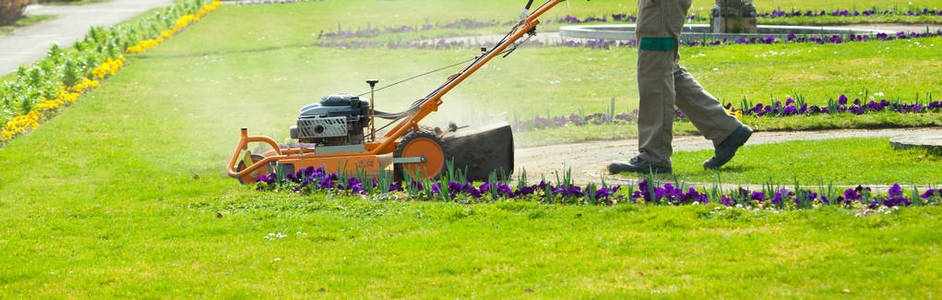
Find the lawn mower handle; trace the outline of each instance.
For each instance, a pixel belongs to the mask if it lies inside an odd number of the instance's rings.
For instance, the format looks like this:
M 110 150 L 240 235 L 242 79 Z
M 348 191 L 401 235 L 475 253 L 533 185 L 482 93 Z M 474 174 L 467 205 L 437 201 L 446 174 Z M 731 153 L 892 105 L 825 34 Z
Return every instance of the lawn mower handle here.
M 227 172 L 230 177 L 240 177 L 250 173 L 270 162 L 285 158 L 287 157 L 282 151 L 279 145 L 273 139 L 263 136 L 255 136 L 249 137 L 247 134 L 247 128 L 243 127 L 241 130 L 241 135 L 240 140 L 227 166 Z M 266 157 L 262 160 L 251 165 L 247 165 L 250 161 L 245 162 L 246 168 L 240 171 L 235 170 L 235 165 L 241 152 L 248 149 L 247 145 L 251 142 L 264 142 L 272 146 L 277 155 Z
M 396 141 L 411 130 L 418 131 L 418 123 L 425 117 L 436 110 L 443 102 L 441 98 L 468 77 L 496 56 L 500 55 L 507 48 L 526 34 L 531 33 L 540 22 L 537 18 L 564 0 L 549 0 L 535 11 L 528 15 L 518 24 L 519 28 L 509 34 L 508 39 L 504 40 L 482 56 L 475 60 L 462 71 L 451 76 L 431 94 L 427 96 L 427 100 L 421 105 L 416 113 L 402 120 L 385 135 L 386 139 L 369 153 L 373 154 L 379 154 L 392 152 L 396 146 Z

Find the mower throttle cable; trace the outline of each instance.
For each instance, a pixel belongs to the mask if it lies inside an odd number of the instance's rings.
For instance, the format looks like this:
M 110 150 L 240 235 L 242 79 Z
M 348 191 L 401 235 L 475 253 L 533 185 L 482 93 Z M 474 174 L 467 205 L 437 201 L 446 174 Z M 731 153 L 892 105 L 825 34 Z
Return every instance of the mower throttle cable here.
M 380 91 L 411 80 L 431 74 L 437 72 L 453 67 L 464 64 L 473 60 L 477 58 L 472 58 L 457 63 L 442 67 L 420 74 L 409 77 L 395 82 L 376 89 L 374 91 Z M 369 91 L 356 95 L 360 97 L 370 93 Z
M 377 110 L 374 111 L 374 116 L 392 121 L 376 131 L 384 129 L 396 121 L 413 114 L 418 111 L 421 105 L 462 74 L 466 72 L 481 59 L 485 57 L 500 46 L 507 42 L 507 40 L 519 27 L 523 25 L 526 19 L 525 18 L 519 22 L 499 41 L 489 50 L 485 50 L 482 54 L 473 58 L 453 64 L 435 69 L 424 73 L 406 78 L 374 90 L 379 91 L 409 81 L 462 64 L 474 61 L 475 63 L 470 64 L 460 71 L 449 77 L 447 81 L 434 90 L 426 96 L 415 101 L 410 105 L 408 109 L 394 113 L 390 113 Z M 515 43 L 512 48 L 501 51 L 502 57 L 505 58 L 515 51 L 519 45 L 523 44 L 530 40 L 535 34 L 535 27 L 528 33 L 529 35 L 523 42 Z M 524 10 L 525 14 L 532 5 L 533 0 L 529 0 Z M 538 10 L 547 5 L 551 1 L 546 1 L 536 9 Z M 357 96 L 363 96 L 371 92 L 365 92 Z

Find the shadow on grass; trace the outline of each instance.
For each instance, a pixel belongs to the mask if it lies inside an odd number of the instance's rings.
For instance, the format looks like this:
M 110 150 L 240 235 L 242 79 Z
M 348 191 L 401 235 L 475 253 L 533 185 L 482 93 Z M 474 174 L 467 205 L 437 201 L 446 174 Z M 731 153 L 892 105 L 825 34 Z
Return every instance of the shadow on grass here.
M 731 172 L 740 173 L 750 171 L 755 169 L 755 167 L 751 166 L 733 166 L 729 167 L 722 167 L 716 170 L 704 170 L 705 173 L 718 173 Z
M 718 169 L 714 170 L 703 169 L 699 171 L 688 173 L 675 173 L 672 175 L 663 175 L 658 178 L 662 180 L 667 179 L 673 179 L 675 176 L 680 179 L 684 180 L 686 176 L 700 176 L 716 178 L 721 179 L 725 178 L 724 174 L 741 173 L 746 173 L 752 171 L 757 168 L 753 166 L 746 166 L 739 165 L 733 166 L 722 167 Z

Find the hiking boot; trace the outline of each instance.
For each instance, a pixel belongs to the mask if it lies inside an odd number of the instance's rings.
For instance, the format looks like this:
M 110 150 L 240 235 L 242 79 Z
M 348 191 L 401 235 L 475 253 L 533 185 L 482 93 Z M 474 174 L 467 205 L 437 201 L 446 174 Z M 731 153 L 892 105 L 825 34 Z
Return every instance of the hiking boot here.
M 704 162 L 703 167 L 707 169 L 715 169 L 721 167 L 732 159 L 739 148 L 747 142 L 754 130 L 745 125 L 742 125 L 731 133 L 726 139 L 716 146 L 714 156 Z
M 668 174 L 672 174 L 672 169 L 670 166 L 666 167 L 658 166 L 650 163 L 640 158 L 640 156 L 636 156 L 627 163 L 622 163 L 616 162 L 608 165 L 608 170 L 611 174 L 615 174 L 625 172 L 630 172 L 646 174 L 649 173 Z

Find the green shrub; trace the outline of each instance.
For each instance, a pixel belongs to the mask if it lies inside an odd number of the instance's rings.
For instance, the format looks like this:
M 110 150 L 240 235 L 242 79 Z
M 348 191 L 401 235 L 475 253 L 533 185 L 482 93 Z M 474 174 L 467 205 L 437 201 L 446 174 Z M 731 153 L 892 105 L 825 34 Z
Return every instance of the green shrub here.
M 76 85 L 80 80 L 80 72 L 77 67 L 75 63 L 73 63 L 72 59 L 67 59 L 64 65 L 63 70 L 63 79 L 62 81 L 65 86 L 71 87 Z
M 16 23 L 16 21 L 22 18 L 25 8 L 29 4 L 30 0 L 0 0 L 0 26 L 5 25 L 12 25 Z
M 92 71 L 108 58 L 116 58 L 122 55 L 127 48 L 138 43 L 142 40 L 154 38 L 162 31 L 170 28 L 177 19 L 185 14 L 196 13 L 208 0 L 177 0 L 175 5 L 159 9 L 153 14 L 130 24 L 118 25 L 110 28 L 94 27 L 90 29 L 85 38 L 77 42 L 71 47 L 61 47 L 55 44 L 49 49 L 46 56 L 33 64 L 19 67 L 14 78 L 0 83 L 0 127 L 10 119 L 21 114 L 25 114 L 34 109 L 36 105 L 46 100 L 55 98 L 63 85 L 72 86 L 80 82 L 83 77 L 93 77 Z M 0 26 L 8 18 L 11 24 L 21 17 L 23 10 L 30 0 L 0 0 Z M 50 0 L 40 0 L 40 2 L 54 2 Z

